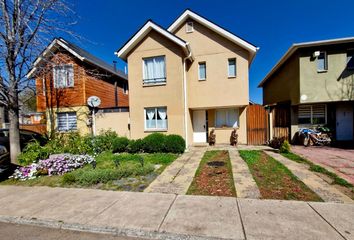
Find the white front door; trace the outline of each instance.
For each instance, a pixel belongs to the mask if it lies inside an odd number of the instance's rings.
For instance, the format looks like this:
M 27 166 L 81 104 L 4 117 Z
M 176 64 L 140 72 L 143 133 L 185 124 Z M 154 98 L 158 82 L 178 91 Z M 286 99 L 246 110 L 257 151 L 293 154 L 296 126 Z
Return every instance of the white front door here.
M 338 140 L 347 141 L 353 140 L 353 108 L 352 106 L 348 104 L 349 105 L 338 105 L 336 109 L 336 139 Z
M 199 110 L 197 111 L 193 111 L 193 142 L 196 143 L 205 143 L 207 142 L 206 135 L 206 114 L 205 110 Z

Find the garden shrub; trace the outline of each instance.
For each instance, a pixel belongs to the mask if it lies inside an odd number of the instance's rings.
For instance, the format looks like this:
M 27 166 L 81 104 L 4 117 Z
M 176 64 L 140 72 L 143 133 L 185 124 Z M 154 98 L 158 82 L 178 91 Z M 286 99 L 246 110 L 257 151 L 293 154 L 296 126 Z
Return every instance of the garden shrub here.
M 118 137 L 113 140 L 112 148 L 112 152 L 114 153 L 118 153 L 125 152 L 127 149 L 127 147 L 129 143 L 129 139 L 125 137 Z
M 23 152 L 19 154 L 18 159 L 18 160 L 21 165 L 28 165 L 34 162 L 36 162 L 40 159 L 44 159 L 48 158 L 50 153 L 47 148 L 41 146 L 39 142 L 37 141 L 33 141 L 29 143 L 28 143 L 26 147 L 24 148 Z
M 176 135 L 172 134 L 173 135 L 167 135 L 165 138 L 165 144 L 164 148 L 165 152 L 170 153 L 182 153 L 185 151 L 186 145 L 185 141 L 180 135 Z
M 159 133 L 152 133 L 144 138 L 143 141 L 143 148 L 144 152 L 151 153 L 164 152 L 166 135 Z
M 269 146 L 275 149 L 280 149 L 281 146 L 286 139 L 285 137 L 279 137 L 281 138 L 275 137 L 269 142 Z
M 129 143 L 126 148 L 127 152 L 132 153 L 138 153 L 143 151 L 143 141 L 142 139 L 139 139 L 135 140 L 130 140 Z
M 286 139 L 281 145 L 279 149 L 280 153 L 289 153 L 290 151 L 290 145 L 288 141 Z

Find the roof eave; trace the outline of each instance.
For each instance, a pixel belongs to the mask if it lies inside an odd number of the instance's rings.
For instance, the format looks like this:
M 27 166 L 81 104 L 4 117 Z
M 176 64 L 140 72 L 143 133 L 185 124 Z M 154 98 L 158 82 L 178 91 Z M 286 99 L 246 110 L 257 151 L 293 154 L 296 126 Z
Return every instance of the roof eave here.
M 153 22 L 152 21 L 148 21 L 127 43 L 119 50 L 114 54 L 116 55 L 125 61 L 127 60 L 127 56 L 132 49 L 152 30 L 154 30 L 166 37 L 177 44 L 183 48 L 184 52 L 188 55 L 189 51 L 188 44 L 173 34 L 167 31 Z
M 253 59 L 259 48 L 235 35 L 210 21 L 203 17 L 195 13 L 188 9 L 182 14 L 182 15 L 173 22 L 167 30 L 172 33 L 183 23 L 186 19 L 191 18 L 209 28 L 215 31 L 221 35 L 234 43 L 239 45 L 244 48 L 249 52 L 255 55 L 250 59 L 254 60 Z

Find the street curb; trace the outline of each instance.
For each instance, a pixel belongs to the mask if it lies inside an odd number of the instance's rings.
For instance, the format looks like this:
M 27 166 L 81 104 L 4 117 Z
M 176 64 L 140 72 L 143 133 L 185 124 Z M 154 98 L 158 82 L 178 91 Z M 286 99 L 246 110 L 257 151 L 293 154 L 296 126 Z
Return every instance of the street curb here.
M 161 232 L 144 230 L 140 229 L 126 229 L 111 227 L 104 227 L 79 224 L 66 223 L 61 221 L 32 218 L 21 217 L 7 216 L 0 215 L 0 222 L 5 223 L 15 224 L 30 225 L 40 227 L 77 231 L 94 233 L 107 234 L 124 237 L 132 237 L 153 239 L 172 240 L 231 240 L 233 239 L 221 238 L 210 237 L 204 236 L 198 236 L 182 234 L 166 232 L 165 231 Z

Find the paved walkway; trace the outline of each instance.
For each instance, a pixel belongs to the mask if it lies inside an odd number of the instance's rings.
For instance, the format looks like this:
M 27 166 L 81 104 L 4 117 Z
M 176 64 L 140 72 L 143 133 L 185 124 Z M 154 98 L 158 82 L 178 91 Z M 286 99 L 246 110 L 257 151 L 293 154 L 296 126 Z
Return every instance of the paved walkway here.
M 226 197 L 187 196 L 171 194 L 119 192 L 88 189 L 33 187 L 0 186 L 0 222 L 18 223 L 45 226 L 59 229 L 78 230 L 93 232 L 111 233 L 122 236 L 143 237 L 154 239 L 288 239 L 319 239 L 323 240 L 354 239 L 354 204 L 323 203 L 248 199 L 241 199 Z
M 144 192 L 167 193 L 182 194 L 186 194 L 189 187 L 193 180 L 196 171 L 199 165 L 201 159 L 206 151 L 206 147 L 196 147 L 190 149 L 190 151 L 185 153 L 177 159 L 170 165 L 146 188 Z
M 292 151 L 297 154 L 300 155 L 316 164 L 320 165 L 330 170 L 354 185 L 354 150 L 341 149 L 328 147 L 310 147 L 296 146 L 292 146 Z
M 323 199 L 324 201 L 329 202 L 350 203 L 354 203 L 354 201 L 331 185 L 309 170 L 307 165 L 295 162 L 286 158 L 270 149 L 269 151 L 265 151 L 265 153 L 272 157 L 284 165 L 296 176 L 304 183 L 313 191 Z
M 234 181 L 235 189 L 236 189 L 237 197 L 242 198 L 246 198 L 259 199 L 261 195 L 257 185 L 245 161 L 241 158 L 237 149 L 231 149 L 229 150 L 230 162 L 231 162 Z

